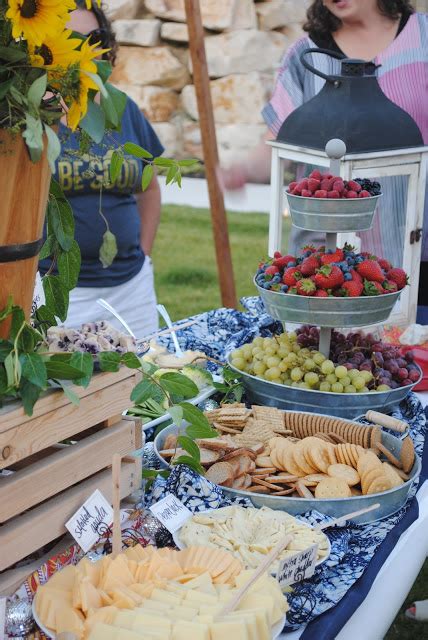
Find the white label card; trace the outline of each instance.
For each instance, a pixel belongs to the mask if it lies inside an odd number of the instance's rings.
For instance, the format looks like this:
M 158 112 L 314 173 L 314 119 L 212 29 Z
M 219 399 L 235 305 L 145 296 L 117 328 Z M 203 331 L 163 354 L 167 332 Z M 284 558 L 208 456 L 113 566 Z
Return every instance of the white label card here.
M 65 526 L 85 553 L 91 549 L 101 536 L 113 522 L 114 514 L 112 507 L 100 491 L 96 490 L 73 516 L 66 522 Z
M 192 512 L 177 498 L 172 494 L 167 494 L 166 497 L 151 506 L 150 510 L 157 519 L 172 533 L 176 531 L 192 516 Z
M 45 296 L 41 277 L 39 271 L 36 274 L 35 286 L 33 294 L 32 313 L 33 313 L 41 306 L 45 304 Z
M 276 577 L 281 587 L 287 586 L 301 581 L 312 576 L 315 570 L 315 565 L 317 558 L 318 544 L 314 544 L 307 549 L 286 558 L 281 562 Z

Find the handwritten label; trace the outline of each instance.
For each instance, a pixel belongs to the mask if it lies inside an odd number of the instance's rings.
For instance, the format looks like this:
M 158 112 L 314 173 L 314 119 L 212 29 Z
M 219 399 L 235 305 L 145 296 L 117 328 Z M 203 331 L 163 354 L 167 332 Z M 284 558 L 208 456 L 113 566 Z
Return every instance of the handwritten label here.
M 280 564 L 277 574 L 277 579 L 281 587 L 287 586 L 301 581 L 312 576 L 315 570 L 315 565 L 317 558 L 317 553 L 318 545 L 314 544 L 304 551 L 295 554 L 284 559 Z
M 113 521 L 114 513 L 111 506 L 100 491 L 96 490 L 73 516 L 68 521 L 65 525 L 68 530 L 85 553 L 98 541 L 101 535 L 105 533 Z
M 192 512 L 177 498 L 172 494 L 167 494 L 167 496 L 150 507 L 150 510 L 157 519 L 172 533 L 176 531 L 192 516 Z
M 35 286 L 33 294 L 32 310 L 32 314 L 41 306 L 45 304 L 45 296 L 41 277 L 39 271 L 36 274 Z

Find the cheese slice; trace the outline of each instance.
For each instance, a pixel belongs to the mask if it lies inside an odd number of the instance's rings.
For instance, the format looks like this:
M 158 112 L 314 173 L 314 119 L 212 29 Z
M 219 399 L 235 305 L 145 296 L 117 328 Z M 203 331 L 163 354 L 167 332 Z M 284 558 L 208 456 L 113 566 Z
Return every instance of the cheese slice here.
M 223 640 L 227 639 L 240 640 L 249 640 L 247 629 L 245 624 L 242 623 L 242 620 L 229 620 L 227 621 L 215 622 L 210 625 L 211 640 Z
M 198 614 L 198 609 L 182 605 L 171 609 L 170 609 L 169 613 L 169 617 L 174 621 L 180 619 L 180 618 L 187 621 L 191 621 L 195 620 L 195 619 Z
M 198 591 L 189 590 L 185 595 L 184 602 L 193 603 L 201 605 L 203 604 L 212 605 L 217 605 L 219 600 L 217 595 L 213 595 L 205 593 L 202 593 Z
M 89 577 L 86 577 L 80 580 L 80 586 L 81 608 L 84 613 L 86 613 L 91 609 L 97 609 L 103 606 L 102 600 L 100 595 L 96 587 L 90 582 Z
M 78 564 L 76 568 L 76 572 L 79 576 L 83 577 L 87 577 L 94 586 L 97 587 L 99 583 L 101 571 L 101 564 L 98 560 L 97 562 L 92 562 L 86 558 L 83 558 Z
M 167 603 L 171 605 L 179 605 L 182 599 L 177 593 L 168 592 L 158 588 L 155 588 L 152 593 L 150 597 L 151 600 L 155 600 Z
M 73 588 L 77 571 L 75 565 L 68 565 L 56 573 L 50 578 L 49 583 L 50 588 L 60 589 L 68 591 L 71 591 Z
M 112 626 L 101 623 L 94 624 L 94 626 L 89 635 L 88 640 L 120 640 L 120 630 L 119 630 Z
M 97 623 L 101 623 L 109 625 L 113 625 L 118 610 L 116 607 L 108 606 L 107 607 L 103 607 L 94 611 L 90 611 L 84 623 L 85 637 L 87 637 Z
M 277 607 L 273 599 L 269 596 L 258 593 L 250 593 L 245 594 L 238 606 L 238 610 L 252 610 L 258 608 L 263 608 L 267 613 L 270 627 L 282 618 L 282 613 L 278 616 L 278 612 Z
M 84 620 L 83 616 L 80 612 L 66 605 L 64 606 L 57 606 L 55 613 L 55 629 L 57 635 L 63 632 L 69 632 L 74 633 L 76 637 L 80 639 L 83 637 L 84 629 Z
M 171 606 L 170 603 L 154 600 L 148 599 L 143 602 L 140 608 L 144 610 L 149 609 L 153 611 L 161 612 L 165 612 L 165 613 L 171 610 Z
M 135 612 L 135 616 L 132 627 L 133 630 L 139 632 L 144 632 L 147 627 L 147 629 L 162 630 L 170 632 L 171 628 L 171 621 L 162 616 L 162 614 L 157 614 L 141 609 Z
M 136 614 L 132 611 L 123 610 L 119 610 L 114 617 L 113 622 L 114 626 L 124 629 L 132 630 L 135 619 Z
M 171 640 L 210 640 L 210 634 L 208 625 L 196 622 L 178 621 L 173 625 L 172 631 Z
M 255 618 L 256 635 L 254 636 L 256 640 L 271 640 L 271 628 L 268 619 L 267 612 L 263 609 L 253 609 L 250 611 L 242 610 L 238 611 L 234 611 L 227 615 L 231 619 L 249 615 Z

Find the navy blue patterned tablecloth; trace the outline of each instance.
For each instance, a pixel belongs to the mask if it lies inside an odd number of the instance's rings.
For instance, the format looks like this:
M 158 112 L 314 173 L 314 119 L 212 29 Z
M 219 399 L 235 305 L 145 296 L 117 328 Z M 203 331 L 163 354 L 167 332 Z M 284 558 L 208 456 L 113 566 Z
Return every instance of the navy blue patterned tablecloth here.
M 312 578 L 295 585 L 293 593 L 287 595 L 290 606 L 285 629 L 291 631 L 307 624 L 301 640 L 328 640 L 334 638 L 365 598 L 376 576 L 400 536 L 418 517 L 418 505 L 415 496 L 417 488 L 415 484 L 404 508 L 392 516 L 381 521 L 364 525 L 350 524 L 327 531 L 332 547 L 332 553 L 328 561 L 319 567 Z M 258 298 L 249 298 L 242 301 L 249 312 L 241 312 L 229 309 L 220 309 L 195 316 L 199 322 L 177 334 L 182 349 L 199 349 L 222 362 L 230 351 L 253 339 L 257 335 L 269 335 L 282 330 L 282 326 L 265 313 Z M 147 498 L 149 503 L 158 500 L 167 492 L 175 493 L 193 512 L 220 507 L 231 503 L 220 488 L 186 468 L 181 466 L 176 468 L 167 480 L 158 478 Z M 393 415 L 408 422 L 417 453 L 423 458 L 423 468 L 421 482 L 428 478 L 428 448 L 425 444 L 427 422 L 425 413 L 416 395 L 411 393 Z M 307 512 L 301 516 L 312 523 L 328 520 L 325 515 L 315 512 Z M 164 338 L 163 343 L 171 349 L 170 338 Z M 249 507 L 248 501 L 239 501 Z

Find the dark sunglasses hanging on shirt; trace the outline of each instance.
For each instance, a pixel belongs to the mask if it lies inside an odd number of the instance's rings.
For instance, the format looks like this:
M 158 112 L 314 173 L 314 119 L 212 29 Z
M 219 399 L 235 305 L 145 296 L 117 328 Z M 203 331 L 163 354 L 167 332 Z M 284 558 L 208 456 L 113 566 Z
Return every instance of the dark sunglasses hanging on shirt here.
M 89 40 L 89 44 L 92 45 L 99 44 L 101 48 L 109 48 L 109 40 L 107 30 L 103 28 L 99 28 L 93 30 L 86 34 L 86 38 Z

